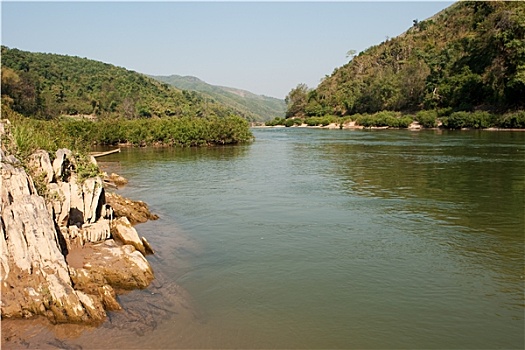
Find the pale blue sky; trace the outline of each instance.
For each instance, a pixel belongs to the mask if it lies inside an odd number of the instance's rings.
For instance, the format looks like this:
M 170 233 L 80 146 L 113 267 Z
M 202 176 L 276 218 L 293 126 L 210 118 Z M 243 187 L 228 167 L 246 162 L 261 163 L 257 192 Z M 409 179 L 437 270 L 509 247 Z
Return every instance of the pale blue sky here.
M 351 48 L 360 51 L 400 34 L 410 27 L 414 19 L 423 20 L 449 6 L 454 2 L 411 1 L 407 2 L 155 2 L 2 2 L 2 44 L 8 47 L 37 52 L 47 52 L 85 57 L 113 64 L 143 73 L 157 75 L 192 75 L 212 84 L 241 88 L 260 94 L 282 98 L 300 82 L 314 88 L 323 77 L 348 61 L 346 54 Z

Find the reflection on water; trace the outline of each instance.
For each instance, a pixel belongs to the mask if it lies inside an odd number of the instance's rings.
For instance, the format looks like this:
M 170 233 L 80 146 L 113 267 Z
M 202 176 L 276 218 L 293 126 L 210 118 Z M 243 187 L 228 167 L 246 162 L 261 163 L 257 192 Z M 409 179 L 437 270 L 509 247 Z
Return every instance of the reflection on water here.
M 158 221 L 137 227 L 159 251 L 152 264 L 166 284 L 177 283 L 191 295 L 191 302 L 183 303 L 192 317 L 175 314 L 155 320 L 155 328 L 140 335 L 119 337 L 112 347 L 145 348 L 524 348 L 524 257 L 525 133 L 499 132 L 441 132 L 317 130 L 285 128 L 253 130 L 257 140 L 250 145 L 196 149 L 128 149 L 106 158 L 131 182 L 122 192 L 130 197 L 143 199 L 162 218 Z M 72 344 L 87 344 L 81 336 Z M 92 346 L 106 346 L 102 339 Z

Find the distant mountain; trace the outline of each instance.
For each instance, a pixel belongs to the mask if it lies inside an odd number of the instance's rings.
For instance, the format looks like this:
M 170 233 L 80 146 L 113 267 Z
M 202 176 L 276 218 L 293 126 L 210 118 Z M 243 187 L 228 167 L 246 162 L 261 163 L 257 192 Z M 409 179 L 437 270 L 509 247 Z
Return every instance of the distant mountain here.
M 316 89 L 310 90 L 303 84 L 292 90 L 288 96 L 289 106 L 286 116 L 352 115 L 358 113 L 373 113 L 384 110 L 397 111 L 414 111 L 432 109 L 470 111 L 479 109 L 502 112 L 525 108 L 525 2 L 501 1 L 459 1 L 431 18 L 421 21 L 414 19 L 412 27 L 401 35 L 369 48 L 357 55 L 322 81 Z
M 169 76 L 152 76 L 152 78 L 171 85 L 179 89 L 199 92 L 207 97 L 212 99 L 219 103 L 241 112 L 243 117 L 250 121 L 258 122 L 267 121 L 277 117 L 283 117 L 285 113 L 286 107 L 284 100 L 255 94 L 248 91 L 234 88 L 212 85 L 205 82 L 196 77 L 188 76 L 171 75 Z

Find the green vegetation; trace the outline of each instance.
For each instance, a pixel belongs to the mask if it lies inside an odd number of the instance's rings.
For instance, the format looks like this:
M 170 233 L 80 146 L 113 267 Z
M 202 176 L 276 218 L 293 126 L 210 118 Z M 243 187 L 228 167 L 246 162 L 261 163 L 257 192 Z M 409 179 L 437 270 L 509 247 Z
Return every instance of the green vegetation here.
M 413 118 L 408 116 L 403 116 L 398 112 L 383 111 L 370 115 L 366 114 L 362 115 L 357 115 L 355 119 L 357 125 L 360 125 L 364 127 L 383 127 L 402 128 L 406 128 L 413 122 Z
M 367 128 L 374 127 L 407 128 L 414 122 L 418 122 L 421 127 L 426 128 L 434 128 L 440 126 L 444 128 L 455 129 L 512 128 L 518 129 L 525 128 L 525 111 L 510 112 L 503 114 L 495 114 L 484 111 L 477 111 L 471 112 L 461 111 L 455 112 L 451 109 L 441 109 L 437 110 L 423 110 L 418 112 L 414 115 L 391 111 L 382 111 L 375 113 L 360 113 L 343 117 L 331 115 L 327 115 L 319 117 L 293 118 L 276 118 L 266 123 L 266 126 L 275 126 L 280 125 L 289 126 L 305 124 L 308 126 L 325 126 L 336 123 L 342 127 L 347 123 L 354 121 L 356 126 L 361 126 Z
M 250 141 L 253 137 L 249 130 L 247 121 L 237 116 L 231 116 L 223 118 L 214 117 L 202 118 L 193 117 L 122 120 L 117 123 L 111 120 L 104 120 L 96 122 L 87 120 L 76 120 L 68 118 L 57 119 L 49 121 L 26 118 L 22 116 L 17 117 L 12 115 L 10 119 L 13 125 L 13 132 L 19 155 L 26 157 L 37 149 L 43 149 L 53 153 L 60 148 L 67 148 L 86 152 L 92 144 L 105 145 L 115 145 L 121 143 L 127 143 L 137 146 L 154 145 L 189 146 L 222 145 Z
M 415 118 L 425 127 L 434 127 L 441 118 L 443 127 L 452 128 L 470 127 L 474 128 L 497 127 L 522 127 L 525 90 L 525 3 L 500 1 L 494 2 L 467 2 L 461 1 L 425 21 L 414 20 L 413 26 L 401 35 L 365 50 L 356 56 L 352 54 L 350 62 L 337 69 L 323 80 L 315 90 L 309 90 L 303 83 L 291 90 L 286 99 L 287 107 L 286 117 L 310 118 L 327 115 L 350 116 L 362 125 L 396 125 L 404 128 L 409 118 L 399 117 L 397 121 L 385 115 L 372 118 L 371 115 L 385 111 L 401 112 L 408 115 L 415 114 Z
M 194 146 L 238 143 L 253 139 L 247 121 L 233 114 L 231 109 L 213 101 L 195 92 L 182 91 L 135 72 L 96 61 L 74 57 L 50 54 L 33 53 L 2 47 L 2 118 L 12 120 L 14 141 L 12 147 L 21 158 L 25 158 L 37 149 L 43 149 L 53 154 L 58 148 L 68 148 L 85 154 L 93 144 L 110 145 L 121 143 L 137 145 L 159 144 L 181 146 Z M 85 168 L 88 174 L 94 169 Z
M 175 75 L 169 76 L 153 76 L 153 78 L 160 81 L 180 89 L 198 92 L 210 99 L 216 101 L 229 107 L 237 113 L 249 121 L 256 122 L 264 122 L 276 117 L 284 116 L 286 109 L 284 101 L 280 99 L 265 96 L 257 95 L 247 91 L 208 84 L 195 77 L 187 76 L 184 77 Z
M 201 117 L 214 116 L 223 117 L 236 113 L 234 110 L 197 93 L 179 90 L 141 74 L 108 64 L 83 58 L 62 55 L 27 52 L 2 46 L 1 50 L 2 62 L 2 103 L 25 116 L 43 119 L 51 119 L 61 115 L 88 115 L 98 118 L 127 119 L 176 116 L 185 117 Z

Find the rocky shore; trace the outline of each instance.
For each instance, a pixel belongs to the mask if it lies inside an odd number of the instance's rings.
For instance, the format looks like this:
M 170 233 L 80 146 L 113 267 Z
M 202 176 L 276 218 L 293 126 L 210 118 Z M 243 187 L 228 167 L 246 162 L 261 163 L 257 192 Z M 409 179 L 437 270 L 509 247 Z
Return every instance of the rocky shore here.
M 13 156 L 4 145 L 13 143 L 7 122 L 0 122 L 0 134 L 2 141 L 1 157 L 0 254 L 1 318 L 28 318 L 39 315 L 46 317 L 53 323 L 101 324 L 107 318 L 107 311 L 121 309 L 116 295 L 122 291 L 147 287 L 154 279 L 154 274 L 145 254 L 152 254 L 153 250 L 144 238 L 140 238 L 132 224 L 155 218 L 144 203 L 132 201 L 106 192 L 103 179 L 99 176 L 84 178 L 80 176 L 78 158 L 68 149 L 58 149 L 52 160 L 46 151 L 38 151 L 26 162 Z M 93 165 L 97 162 L 92 156 L 90 161 Z

